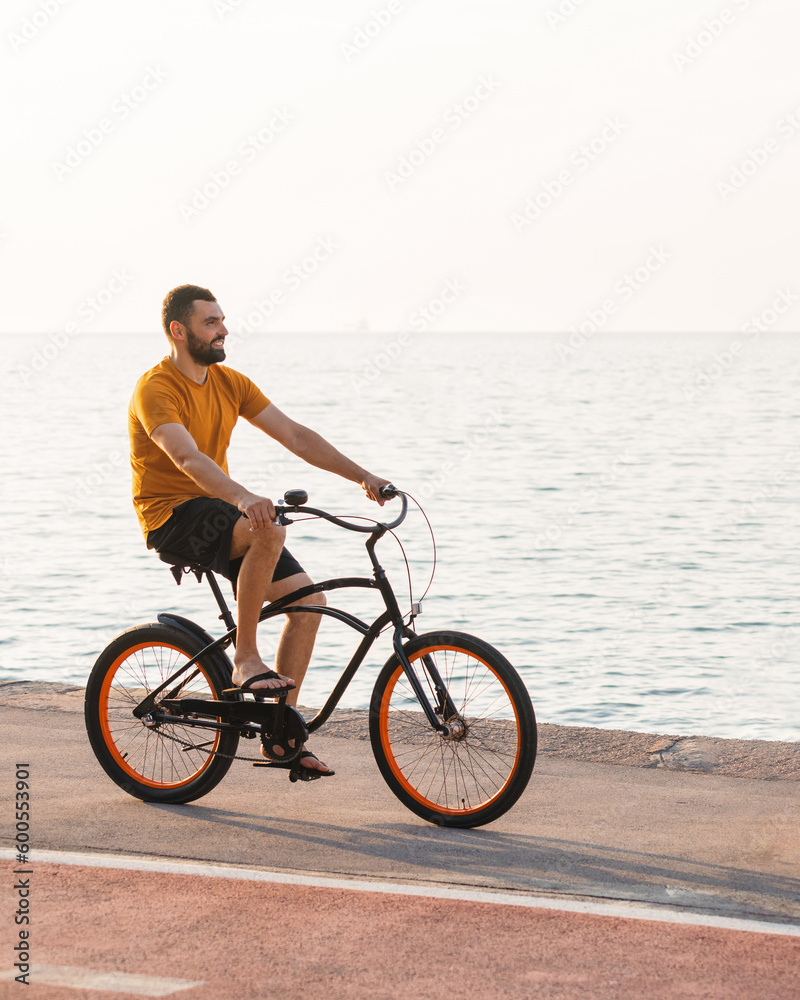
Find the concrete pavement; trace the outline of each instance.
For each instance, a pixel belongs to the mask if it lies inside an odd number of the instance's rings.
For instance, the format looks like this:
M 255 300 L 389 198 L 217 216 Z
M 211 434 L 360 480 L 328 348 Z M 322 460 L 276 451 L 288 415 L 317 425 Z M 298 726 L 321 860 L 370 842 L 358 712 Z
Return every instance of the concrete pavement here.
M 84 730 L 81 689 L 21 682 L 0 685 L 0 770 L 12 790 L 16 764 L 28 764 L 31 799 L 31 872 L 19 874 L 13 858 L 11 795 L 0 833 L 6 893 L 12 901 L 22 880 L 30 880 L 30 942 L 20 940 L 10 904 L 0 925 L 0 998 L 40 1000 L 136 1000 L 144 996 L 184 996 L 189 1000 L 416 1000 L 455 991 L 482 1000 L 796 1000 L 800 934 L 800 747 L 793 744 L 751 743 L 541 726 L 541 753 L 530 786 L 514 808 L 490 826 L 465 831 L 432 827 L 406 810 L 382 782 L 365 735 L 365 713 L 341 712 L 311 744 L 338 772 L 334 779 L 292 785 L 285 774 L 236 762 L 221 784 L 204 798 L 185 806 L 155 806 L 129 797 L 106 777 L 90 750 Z M 21 945 L 30 949 L 30 986 L 16 982 Z
M 676 909 L 800 924 L 800 787 L 795 744 L 749 744 L 748 754 L 721 746 L 736 741 L 710 741 L 718 747 L 704 767 L 695 744 L 688 754 L 690 771 L 668 769 L 662 761 L 676 741 L 644 734 L 605 734 L 600 730 L 570 731 L 566 753 L 563 727 L 542 727 L 542 749 L 528 791 L 511 811 L 487 827 L 463 831 L 432 827 L 408 812 L 381 781 L 357 713 L 343 713 L 337 736 L 315 735 L 313 746 L 338 772 L 334 779 L 292 785 L 284 774 L 236 762 L 222 783 L 204 798 L 185 806 L 153 806 L 127 796 L 104 775 L 85 738 L 80 692 L 57 685 L 0 685 L 3 739 L 0 743 L 0 766 L 10 780 L 16 762 L 31 763 L 32 850 L 95 851 L 210 861 L 282 871 L 644 903 Z M 733 773 L 763 774 L 772 780 L 713 772 L 727 758 Z M 576 756 L 625 760 L 627 764 L 607 764 L 569 758 L 569 747 Z M 5 823 L 0 846 L 11 847 L 10 824 Z

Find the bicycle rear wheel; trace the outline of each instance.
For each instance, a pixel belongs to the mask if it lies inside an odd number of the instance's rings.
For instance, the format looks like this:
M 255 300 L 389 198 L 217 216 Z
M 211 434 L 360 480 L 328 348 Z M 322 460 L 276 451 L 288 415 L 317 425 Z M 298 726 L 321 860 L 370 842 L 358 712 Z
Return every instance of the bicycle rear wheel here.
M 528 692 L 514 668 L 497 650 L 482 640 L 459 632 L 439 631 L 416 637 L 405 644 L 404 650 L 418 679 L 438 717 L 451 729 L 448 735 L 440 736 L 431 726 L 396 655 L 388 659 L 375 684 L 370 707 L 370 738 L 378 767 L 391 790 L 412 812 L 437 825 L 471 828 L 497 819 L 517 801 L 527 785 L 535 763 L 537 736 L 535 716 Z
M 183 803 L 196 799 L 214 788 L 228 771 L 238 744 L 238 732 L 220 732 L 178 724 L 148 724 L 132 715 L 133 708 L 204 647 L 199 640 L 170 625 L 152 623 L 131 629 L 117 637 L 100 655 L 89 677 L 85 699 L 85 721 L 90 742 L 98 760 L 108 775 L 128 793 L 147 801 Z M 178 698 L 218 699 L 229 681 L 222 666 L 214 657 L 202 660 L 185 672 L 163 695 Z

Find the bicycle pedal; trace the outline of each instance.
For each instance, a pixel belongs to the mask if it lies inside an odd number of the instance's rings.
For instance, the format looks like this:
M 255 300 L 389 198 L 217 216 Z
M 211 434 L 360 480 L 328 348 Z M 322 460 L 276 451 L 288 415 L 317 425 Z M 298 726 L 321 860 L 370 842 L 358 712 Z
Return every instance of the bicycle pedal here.
M 301 767 L 291 768 L 289 772 L 289 779 L 291 783 L 296 783 L 297 781 L 306 782 L 315 780 L 323 775 L 317 773 L 315 774 L 312 770 Z
M 295 766 L 293 761 L 287 763 L 264 761 L 253 761 L 251 766 L 288 770 L 289 772 L 289 779 L 292 784 L 298 781 L 309 782 L 325 775 L 300 766 Z
M 272 694 L 267 690 L 249 690 L 243 691 L 238 687 L 225 689 L 221 692 L 223 699 L 232 700 L 245 700 L 245 694 L 251 694 L 255 702 L 262 702 L 270 700 L 284 702 L 289 693 L 289 690 L 285 690 L 280 693 Z

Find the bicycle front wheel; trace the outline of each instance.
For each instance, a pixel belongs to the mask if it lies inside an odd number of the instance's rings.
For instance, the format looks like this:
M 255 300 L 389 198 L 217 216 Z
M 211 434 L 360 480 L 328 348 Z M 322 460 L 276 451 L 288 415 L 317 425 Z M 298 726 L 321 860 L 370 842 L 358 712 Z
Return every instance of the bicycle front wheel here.
M 199 640 L 170 625 L 153 623 L 131 629 L 120 635 L 100 654 L 88 680 L 85 701 L 85 721 L 90 742 L 97 758 L 108 775 L 128 793 L 147 801 L 183 803 L 196 799 L 214 788 L 228 771 L 238 744 L 238 732 L 220 732 L 178 723 L 151 723 L 133 716 L 133 709 L 203 648 Z M 188 669 L 163 695 L 176 698 L 220 699 L 222 690 L 229 684 L 222 666 L 212 657 Z
M 438 717 L 448 728 L 447 735 L 441 735 L 432 728 L 396 654 L 388 660 L 377 679 L 370 705 L 370 739 L 380 771 L 395 795 L 414 813 L 439 826 L 472 827 L 491 822 L 507 811 L 519 799 L 532 773 L 536 755 L 537 733 L 533 706 L 522 680 L 505 657 L 485 641 L 459 632 L 439 631 L 416 637 L 403 646 L 415 675 Z

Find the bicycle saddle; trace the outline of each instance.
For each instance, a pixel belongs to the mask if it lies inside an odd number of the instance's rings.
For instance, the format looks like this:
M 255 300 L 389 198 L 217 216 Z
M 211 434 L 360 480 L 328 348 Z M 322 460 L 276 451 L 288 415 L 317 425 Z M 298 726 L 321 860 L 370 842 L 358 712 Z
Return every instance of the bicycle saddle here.
M 170 565 L 172 574 L 179 586 L 184 570 L 188 572 L 194 572 L 199 581 L 205 571 L 204 568 L 182 556 L 165 550 L 156 552 L 160 560 Z
M 201 568 L 184 556 L 176 554 L 165 550 L 161 550 L 156 553 L 160 560 L 168 564 L 175 566 L 186 567 L 190 569 Z

